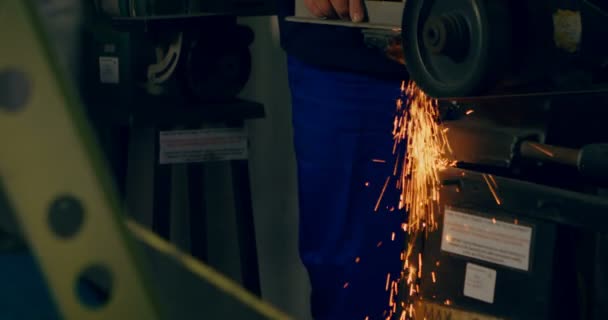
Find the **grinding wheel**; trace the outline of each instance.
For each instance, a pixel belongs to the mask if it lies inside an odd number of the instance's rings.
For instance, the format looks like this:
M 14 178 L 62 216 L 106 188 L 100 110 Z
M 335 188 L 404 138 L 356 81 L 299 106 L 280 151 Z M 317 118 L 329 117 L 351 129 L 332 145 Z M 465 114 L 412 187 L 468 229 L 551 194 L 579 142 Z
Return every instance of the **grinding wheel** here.
M 411 78 L 428 94 L 434 97 L 458 97 L 476 95 L 491 87 L 504 73 L 508 67 L 511 48 L 511 22 L 509 16 L 509 8 L 506 0 L 408 0 L 404 9 L 402 23 L 402 32 L 405 60 Z

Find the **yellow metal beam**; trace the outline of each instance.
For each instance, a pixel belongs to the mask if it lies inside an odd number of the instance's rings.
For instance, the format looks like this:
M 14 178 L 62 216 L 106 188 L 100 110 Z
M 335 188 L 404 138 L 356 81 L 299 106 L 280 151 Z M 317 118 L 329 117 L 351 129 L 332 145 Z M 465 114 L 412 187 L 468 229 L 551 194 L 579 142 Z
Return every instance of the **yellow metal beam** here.
M 0 78 L 4 78 L 4 87 L 0 92 L 0 154 L 0 180 L 32 251 L 40 265 L 49 287 L 64 318 L 70 320 L 97 319 L 135 319 L 150 320 L 159 319 L 160 312 L 145 284 L 135 250 L 121 220 L 119 207 L 110 184 L 108 172 L 102 163 L 99 151 L 77 100 L 59 71 L 31 2 L 23 0 L 0 0 Z M 110 296 L 106 303 L 95 308 L 85 305 L 76 292 L 79 279 L 88 268 L 109 276 Z

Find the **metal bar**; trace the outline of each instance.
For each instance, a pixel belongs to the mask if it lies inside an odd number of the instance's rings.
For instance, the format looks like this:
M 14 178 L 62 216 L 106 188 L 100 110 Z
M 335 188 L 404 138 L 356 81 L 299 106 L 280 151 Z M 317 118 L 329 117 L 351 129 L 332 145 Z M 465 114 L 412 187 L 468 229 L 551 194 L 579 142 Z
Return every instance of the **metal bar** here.
M 0 105 L 0 144 L 3 149 L 0 159 L 0 174 L 7 194 L 24 234 L 44 274 L 54 298 L 64 318 L 69 320 L 96 319 L 160 319 L 160 311 L 146 285 L 138 254 L 121 220 L 121 210 L 106 167 L 81 107 L 67 82 L 61 76 L 33 4 L 23 0 L 0 0 L 0 41 L 5 44 L 0 52 L 0 73 L 12 75 L 12 90 L 3 90 L 0 94 L 11 95 L 11 99 L 0 99 L 14 102 Z M 95 308 L 87 307 L 74 291 L 80 279 L 87 274 L 84 270 L 102 270 L 112 280 L 109 300 Z
M 189 203 L 190 247 L 192 255 L 203 262 L 207 262 L 208 255 L 207 226 L 207 221 L 206 196 L 205 191 L 204 164 L 200 163 L 187 164 L 188 180 L 188 199 Z
M 158 128 L 154 131 L 155 147 L 155 153 L 153 157 L 154 178 L 153 195 L 153 216 L 152 220 L 153 230 L 162 237 L 166 239 L 170 239 L 171 213 L 172 169 L 171 165 L 161 165 L 159 161 L 160 149 L 160 139 L 159 135 L 163 128 Z
M 334 25 L 349 27 L 394 30 L 400 30 L 403 10 L 406 1 L 364 1 L 367 13 L 367 20 L 362 23 L 353 23 L 349 21 L 322 19 L 313 16 L 308 10 L 304 4 L 304 0 L 296 0 L 295 5 L 295 16 L 286 18 L 288 21 L 319 24 Z
M 247 160 L 236 160 L 231 162 L 234 198 L 241 263 L 241 270 L 244 287 L 253 293 L 261 296 L 257 250 L 253 212 L 251 196 L 249 172 Z
M 251 293 L 246 291 L 230 278 L 218 272 L 191 256 L 181 251 L 175 246 L 144 227 L 133 221 L 127 221 L 127 225 L 136 239 L 146 247 L 146 251 L 158 277 L 154 284 L 158 286 L 159 290 L 167 300 L 170 319 L 220 319 L 259 320 L 265 319 L 288 320 L 293 318 L 273 307 Z

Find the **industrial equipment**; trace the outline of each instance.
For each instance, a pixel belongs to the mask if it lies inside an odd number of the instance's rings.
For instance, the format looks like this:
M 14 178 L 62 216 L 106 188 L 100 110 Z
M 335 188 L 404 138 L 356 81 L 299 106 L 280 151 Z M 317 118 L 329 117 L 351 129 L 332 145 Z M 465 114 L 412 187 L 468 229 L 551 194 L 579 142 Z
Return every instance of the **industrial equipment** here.
M 88 90 L 122 98 L 132 96 L 135 101 L 140 94 L 169 97 L 193 104 L 233 100 L 247 83 L 251 70 L 251 59 L 248 46 L 253 42 L 254 34 L 249 28 L 237 24 L 236 17 L 272 14 L 274 6 L 271 1 L 151 1 L 118 1 L 98 1 L 95 14 L 89 17 L 85 47 L 87 51 L 85 65 L 92 87 Z
M 87 120 L 70 83 L 62 73 L 32 1 L 0 0 L 0 40 L 6 44 L 0 53 L 0 123 L 3 151 L 0 157 L 0 215 L 4 224 L 14 216 L 20 237 L 24 238 L 41 269 L 49 289 L 63 319 L 198 319 L 206 317 L 240 319 L 286 319 L 290 318 L 260 300 L 220 274 L 186 254 L 134 222 L 126 222 Z M 97 297 L 91 301 L 81 294 L 83 287 L 92 289 Z
M 608 283 L 605 276 L 608 258 L 605 252 L 608 227 L 607 175 L 608 136 L 604 130 L 608 103 L 608 49 L 602 41 L 608 31 L 608 7 L 605 1 L 574 1 L 432 0 L 376 1 L 365 1 L 368 16 L 365 22 L 357 23 L 315 18 L 308 13 L 302 1 L 296 1 L 296 16 L 287 18 L 293 22 L 327 24 L 360 28 L 372 44 L 403 43 L 403 60 L 409 72 L 409 77 L 431 96 L 437 98 L 442 126 L 451 149 L 447 153 L 452 165 L 440 173 L 441 191 L 438 230 L 420 235 L 414 241 L 413 255 L 419 278 L 401 289 L 401 301 L 416 307 L 391 313 L 411 319 L 607 319 L 606 303 Z
M 405 60 L 410 76 L 428 95 L 441 98 L 474 96 L 496 92 L 527 92 L 595 89 L 605 81 L 606 56 L 608 50 L 599 39 L 606 38 L 608 30 L 608 7 L 605 2 L 584 0 L 554 1 L 549 0 L 529 1 L 483 0 L 468 1 L 436 0 L 383 1 L 370 0 L 366 2 L 368 16 L 367 22 L 355 23 L 316 19 L 308 13 L 302 1 L 297 1 L 296 16 L 288 19 L 299 22 L 333 24 L 364 29 L 382 30 L 385 37 L 401 36 Z

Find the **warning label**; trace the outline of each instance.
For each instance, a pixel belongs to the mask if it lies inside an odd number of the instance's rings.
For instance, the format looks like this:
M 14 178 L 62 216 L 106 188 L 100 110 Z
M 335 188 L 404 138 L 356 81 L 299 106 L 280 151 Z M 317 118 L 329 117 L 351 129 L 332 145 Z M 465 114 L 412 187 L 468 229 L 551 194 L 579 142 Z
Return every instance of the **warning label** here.
M 498 221 L 494 219 L 473 215 L 457 211 L 451 208 L 446 208 L 445 212 L 441 245 L 441 250 L 452 253 L 525 271 L 529 271 L 529 264 L 532 234 L 532 228 L 515 224 Z
M 160 164 L 169 164 L 237 160 L 247 159 L 248 154 L 247 150 L 247 135 L 244 129 L 222 128 L 220 129 L 210 129 L 179 131 L 171 131 L 161 132 L 159 137 L 160 141 L 159 160 Z
M 497 271 L 495 270 L 487 268 L 471 263 L 467 263 L 466 268 L 464 289 L 463 292 L 465 296 L 480 300 L 492 304 L 494 301 Z
M 118 84 L 120 81 L 119 62 L 119 58 L 115 57 L 99 57 L 99 66 L 100 82 L 106 84 Z

